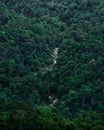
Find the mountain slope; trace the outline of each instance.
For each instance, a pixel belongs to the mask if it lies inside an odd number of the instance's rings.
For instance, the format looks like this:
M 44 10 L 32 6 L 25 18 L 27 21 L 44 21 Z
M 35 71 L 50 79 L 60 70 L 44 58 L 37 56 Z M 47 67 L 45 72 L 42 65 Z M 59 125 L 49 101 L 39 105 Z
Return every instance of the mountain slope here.
M 104 112 L 104 78 L 103 80 L 104 74 L 104 11 L 104 4 L 103 0 L 81 0 L 83 1 L 77 0 L 53 0 L 55 1 L 47 0 L 21 0 L 1 0 L 0 3 L 1 6 L 0 11 L 0 73 L 0 101 L 5 103 L 10 102 L 16 100 L 21 100 L 35 106 L 42 104 L 48 105 L 52 103 L 56 98 L 58 101 L 55 105 L 60 112 L 64 114 L 68 117 L 72 117 L 78 112 L 85 110 L 93 110 L 100 113 Z M 51 69 L 47 69 L 53 64 L 53 60 L 52 53 L 55 48 L 58 48 L 57 62 Z M 48 99 L 51 95 L 52 100 Z

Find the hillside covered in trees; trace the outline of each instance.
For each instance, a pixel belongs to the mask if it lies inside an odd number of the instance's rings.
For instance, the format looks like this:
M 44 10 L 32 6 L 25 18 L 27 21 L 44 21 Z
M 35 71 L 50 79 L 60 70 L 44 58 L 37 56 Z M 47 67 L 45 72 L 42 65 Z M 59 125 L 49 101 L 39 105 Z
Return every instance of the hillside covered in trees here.
M 104 56 L 104 0 L 0 0 L 0 130 L 104 130 Z

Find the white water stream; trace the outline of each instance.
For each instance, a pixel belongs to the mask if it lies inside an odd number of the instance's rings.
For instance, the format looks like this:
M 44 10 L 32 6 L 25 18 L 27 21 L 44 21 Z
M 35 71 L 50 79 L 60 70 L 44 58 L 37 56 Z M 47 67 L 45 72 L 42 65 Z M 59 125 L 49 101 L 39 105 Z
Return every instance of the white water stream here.
M 57 63 L 58 53 L 59 48 L 54 48 L 52 55 L 53 59 L 53 65 L 55 65 Z
M 52 70 L 54 65 L 57 64 L 58 52 L 59 48 L 54 48 L 51 54 L 53 61 L 53 63 L 49 65 L 42 68 L 40 68 L 40 70 L 42 73 L 46 73 L 47 71 L 51 71 Z M 33 74 L 36 76 L 37 74 L 37 72 Z
M 53 99 L 55 98 L 51 96 L 49 96 L 49 101 L 52 102 L 48 105 L 51 107 L 54 107 L 55 105 L 58 101 L 58 99 L 57 98 Z
M 55 105 L 58 101 L 58 99 L 54 99 L 56 100 L 52 100 L 54 101 L 50 104 L 49 105 L 50 107 L 54 107 Z
M 42 73 L 46 73 L 48 71 L 52 70 L 54 65 L 58 64 L 57 63 L 58 54 L 59 48 L 55 47 L 57 48 L 54 48 L 51 55 L 53 60 L 53 63 L 48 66 L 46 66 L 40 69 L 40 70 Z M 48 105 L 51 107 L 54 107 L 55 105 L 58 101 L 58 99 L 51 96 L 49 96 L 49 101 L 52 102 Z M 37 76 L 37 73 L 39 72 L 34 73 L 35 76 Z

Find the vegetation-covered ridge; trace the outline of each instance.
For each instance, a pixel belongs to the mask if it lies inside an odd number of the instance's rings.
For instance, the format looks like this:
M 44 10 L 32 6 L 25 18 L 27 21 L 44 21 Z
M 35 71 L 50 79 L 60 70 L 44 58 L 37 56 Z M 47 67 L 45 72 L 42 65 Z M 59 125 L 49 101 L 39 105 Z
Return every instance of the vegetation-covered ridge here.
M 101 124 L 97 130 L 103 129 L 101 123 L 104 111 L 104 0 L 0 0 L 0 103 L 0 107 L 6 104 L 17 101 L 21 101 L 25 103 L 30 104 L 33 108 L 41 105 L 45 106 L 51 106 L 55 108 L 60 113 L 66 117 L 74 120 L 78 114 L 85 113 L 89 112 L 90 113 L 85 122 L 93 121 L 97 126 Z M 6 111 L 4 106 L 0 111 L 2 118 L 8 120 L 8 109 Z M 96 121 L 95 116 L 93 119 L 92 115 L 96 115 L 97 119 L 99 118 L 99 124 L 95 123 Z M 83 130 L 86 128 L 80 127 L 78 128 Z M 7 113 L 7 115 L 2 114 L 2 112 Z M 55 52 L 57 49 L 57 53 Z
M 95 112 L 87 111 L 84 113 L 82 112 L 77 115 L 77 117 L 72 120 L 70 120 L 59 114 L 57 110 L 54 108 L 52 108 L 44 106 L 39 106 L 35 108 L 33 108 L 21 102 L 16 101 L 16 102 L 9 103 L 7 104 L 0 104 L 0 130 L 103 130 L 104 128 L 104 121 L 103 123 L 104 115 L 102 117 L 101 114 L 96 114 Z M 100 120 L 99 118 L 100 115 Z

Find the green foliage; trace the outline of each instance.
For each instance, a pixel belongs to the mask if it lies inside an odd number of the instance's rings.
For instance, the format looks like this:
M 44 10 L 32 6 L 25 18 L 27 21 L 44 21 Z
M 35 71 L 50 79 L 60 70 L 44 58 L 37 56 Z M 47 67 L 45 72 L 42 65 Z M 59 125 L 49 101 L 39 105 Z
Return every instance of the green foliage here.
M 13 101 L 20 100 L 34 107 L 45 105 L 51 105 L 55 98 L 59 101 L 54 105 L 60 113 L 69 118 L 75 118 L 77 114 L 81 111 L 93 111 L 102 114 L 104 111 L 104 43 L 104 1 L 102 0 L 43 0 L 0 0 L 0 103 L 9 103 Z M 6 129 L 23 129 L 24 125 L 24 117 L 20 119 L 20 125 L 16 125 L 16 121 L 19 122 L 19 116 L 17 113 L 16 117 L 11 118 L 13 114 L 8 114 L 8 111 L 1 111 L 1 129 L 5 128 Z M 59 122 L 54 122 L 51 117 L 53 113 L 47 107 L 45 113 L 41 106 L 38 111 L 43 111 L 47 117 L 45 117 L 42 115 L 38 115 L 37 121 L 41 123 L 36 129 L 59 129 Z M 83 118 L 78 117 L 77 123 L 78 129 L 83 130 L 91 129 L 92 130 L 96 129 L 97 130 L 103 129 L 103 125 L 100 123 L 96 126 L 92 126 L 83 122 Z M 53 62 L 53 53 L 55 48 L 58 48 L 57 62 L 54 66 Z M 27 129 L 33 129 L 35 120 L 33 118 L 31 110 L 30 114 L 32 117 L 33 122 L 28 122 L 27 118 Z M 65 128 L 67 130 L 71 129 L 70 126 L 63 126 L 70 122 L 65 120 L 60 130 Z M 14 123 L 14 127 L 7 128 L 8 120 Z M 100 120 L 100 116 L 97 114 L 98 119 L 94 121 L 91 118 L 91 121 L 95 123 Z M 5 126 L 3 122 L 7 123 Z M 53 99 L 49 99 L 50 96 Z M 26 116 L 28 117 L 29 112 Z M 48 112 L 50 113 L 48 116 Z
M 85 112 L 80 112 L 74 120 L 70 120 L 67 118 L 65 118 L 61 115 L 56 112 L 55 108 L 52 108 L 44 106 L 39 106 L 35 108 L 33 108 L 19 101 L 17 101 L 13 102 L 4 104 L 0 104 L 0 129 L 3 130 L 13 130 L 17 129 L 26 130 L 47 130 L 84 130 L 103 130 L 104 126 L 104 121 L 103 123 L 104 116 L 101 117 L 103 118 L 98 118 L 102 116 L 101 115 L 96 113 L 96 112 L 87 111 Z
M 70 128 L 70 130 L 74 130 L 75 125 L 69 120 L 62 117 L 58 114 L 54 112 L 55 111 L 51 109 L 53 108 L 43 107 L 39 107 L 34 109 L 21 102 L 11 102 L 13 103 L 5 104 L 1 104 L 0 106 L 1 110 L 0 111 L 0 129 L 3 130 L 11 130 L 20 129 L 24 130 L 26 129 L 37 130 L 41 129 L 42 130 L 59 130 L 67 130 L 65 129 Z

